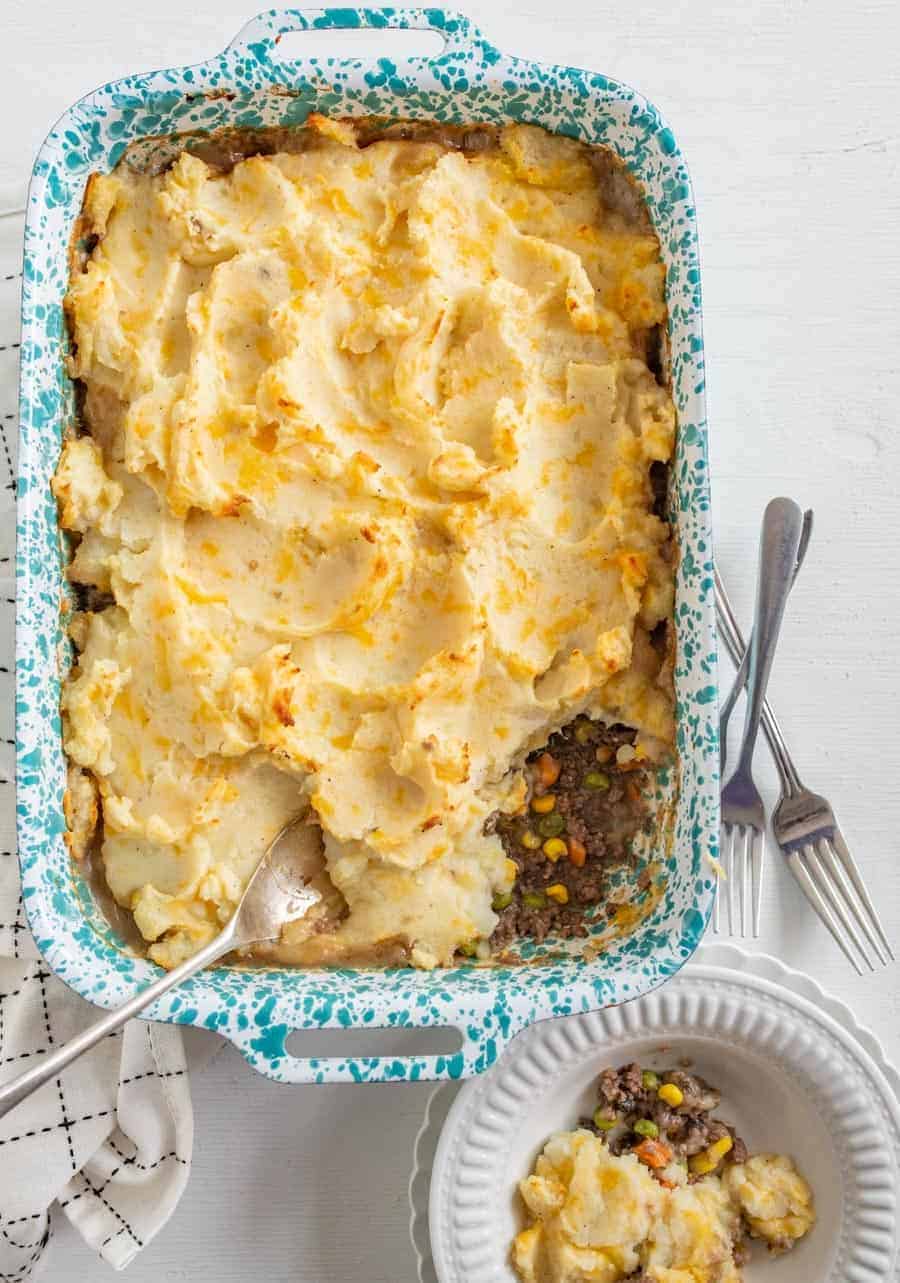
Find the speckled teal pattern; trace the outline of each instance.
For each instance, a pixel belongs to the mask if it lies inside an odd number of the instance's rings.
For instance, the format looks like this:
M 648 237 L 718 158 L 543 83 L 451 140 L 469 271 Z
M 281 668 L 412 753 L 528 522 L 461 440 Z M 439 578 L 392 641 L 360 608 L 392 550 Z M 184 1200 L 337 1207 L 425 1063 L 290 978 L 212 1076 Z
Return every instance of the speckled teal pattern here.
M 71 865 L 62 837 L 64 769 L 58 714 L 61 635 L 62 554 L 49 484 L 60 450 L 61 431 L 72 411 L 72 390 L 64 376 L 62 300 L 67 280 L 66 248 L 89 173 L 112 168 L 129 142 L 145 136 L 222 127 L 302 123 L 309 111 L 463 122 L 525 120 L 615 149 L 643 183 L 663 248 L 667 266 L 673 372 L 680 427 L 673 499 L 682 549 L 677 602 L 678 650 L 677 680 L 681 789 L 665 892 L 652 916 L 590 964 L 573 953 L 525 968 L 371 972 L 214 969 L 152 1008 L 153 1018 L 214 1028 L 232 1040 L 258 1070 L 283 1081 L 376 1081 L 463 1077 L 485 1070 L 516 1031 L 535 1020 L 634 999 L 673 974 L 691 956 L 703 932 L 714 892 L 706 856 L 716 852 L 718 825 L 716 683 L 699 273 L 695 221 L 688 173 L 672 133 L 652 106 L 630 89 L 599 74 L 508 59 L 487 43 L 463 16 L 440 10 L 340 10 L 271 12 L 253 20 L 221 56 L 198 66 L 120 80 L 85 97 L 62 117 L 38 155 L 28 201 L 21 363 L 21 417 L 18 544 L 17 723 L 19 848 L 29 921 L 49 966 L 80 993 L 102 1006 L 114 1006 L 153 976 L 152 964 L 124 954 Z M 285 1038 L 295 1028 L 452 1025 L 464 1034 L 462 1051 L 447 1056 L 297 1060 L 286 1051 Z M 445 51 L 435 59 L 279 62 L 271 56 L 279 33 L 296 28 L 433 28 L 445 36 Z

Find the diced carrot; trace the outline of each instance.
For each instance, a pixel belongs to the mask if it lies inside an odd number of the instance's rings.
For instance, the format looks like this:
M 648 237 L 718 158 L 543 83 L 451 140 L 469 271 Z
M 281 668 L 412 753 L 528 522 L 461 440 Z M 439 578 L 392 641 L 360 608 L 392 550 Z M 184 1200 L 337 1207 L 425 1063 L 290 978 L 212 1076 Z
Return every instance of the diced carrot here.
M 568 854 L 569 860 L 574 866 L 579 868 L 584 866 L 586 859 L 586 848 L 579 840 L 570 836 L 567 840 Z
M 659 1140 L 647 1138 L 632 1150 L 640 1161 L 649 1167 L 656 1170 L 665 1168 L 671 1161 L 673 1157 L 673 1152 L 670 1146 Z
M 535 762 L 539 782 L 543 788 L 550 788 L 555 784 L 559 777 L 561 770 L 561 764 L 550 754 L 544 751 Z
M 628 779 L 625 783 L 626 792 L 629 798 L 632 802 L 636 802 L 640 800 L 641 794 L 641 790 L 639 785 L 636 780 Z

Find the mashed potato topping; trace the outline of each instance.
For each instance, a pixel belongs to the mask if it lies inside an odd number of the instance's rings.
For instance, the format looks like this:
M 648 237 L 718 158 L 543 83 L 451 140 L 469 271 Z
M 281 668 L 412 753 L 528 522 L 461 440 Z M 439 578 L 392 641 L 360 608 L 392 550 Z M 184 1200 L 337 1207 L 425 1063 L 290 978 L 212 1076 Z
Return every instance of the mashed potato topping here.
M 523 757 L 580 712 L 638 727 L 650 747 L 672 742 L 672 696 L 648 636 L 674 602 L 667 526 L 653 515 L 648 469 L 673 451 L 674 406 L 643 360 L 647 331 L 664 320 L 664 274 L 655 237 L 604 203 L 589 148 L 524 125 L 502 130 L 497 146 L 466 155 L 443 143 L 387 140 L 360 147 L 353 127 L 317 120 L 306 149 L 244 159 L 225 173 L 186 153 L 163 175 L 122 166 L 90 184 L 85 228 L 96 243 L 71 281 L 72 375 L 84 381 L 88 436 L 66 442 L 54 485 L 63 525 L 79 535 L 70 577 L 109 596 L 109 605 L 77 617 L 72 631 L 80 654 L 62 695 L 67 751 L 99 789 L 105 874 L 117 900 L 132 910 L 156 960 L 170 966 L 202 945 L 229 916 L 264 848 L 284 823 L 305 808 L 322 829 L 324 863 L 341 907 L 330 922 L 296 925 L 294 961 L 335 961 L 398 940 L 421 967 L 448 963 L 459 944 L 492 933 L 491 896 L 507 889 L 514 872 L 484 820 L 523 802 Z
M 612 1283 L 634 1272 L 640 1265 L 639 1251 L 662 1212 L 665 1191 L 633 1154 L 615 1157 L 601 1141 L 586 1130 L 553 1135 L 536 1162 L 534 1173 L 520 1183 L 520 1194 L 534 1223 L 517 1237 L 514 1247 L 514 1262 L 525 1283 L 574 1283 L 586 1279 Z
M 808 1233 L 815 1221 L 812 1194 L 808 1184 L 787 1155 L 759 1154 L 748 1159 L 746 1164 L 730 1168 L 724 1179 L 731 1196 L 739 1205 L 753 1236 L 765 1240 L 776 1250 L 783 1250 Z
M 741 1283 L 742 1276 L 736 1257 L 746 1226 L 752 1235 L 765 1238 L 774 1250 L 783 1250 L 812 1229 L 815 1219 L 810 1188 L 787 1156 L 761 1154 L 726 1168 L 723 1175 L 710 1175 L 690 1185 L 685 1171 L 662 1184 L 630 1152 L 614 1156 L 602 1138 L 586 1130 L 554 1134 L 538 1157 L 532 1175 L 520 1182 L 519 1190 L 531 1223 L 515 1239 L 511 1258 L 524 1283 L 614 1283 L 637 1274 L 641 1283 Z

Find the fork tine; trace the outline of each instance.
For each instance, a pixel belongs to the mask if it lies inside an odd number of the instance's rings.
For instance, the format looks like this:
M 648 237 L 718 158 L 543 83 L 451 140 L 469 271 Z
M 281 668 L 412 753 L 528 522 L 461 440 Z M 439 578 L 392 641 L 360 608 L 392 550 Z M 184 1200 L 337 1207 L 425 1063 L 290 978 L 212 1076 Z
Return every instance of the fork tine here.
M 883 948 L 892 962 L 897 959 L 883 928 L 876 910 L 859 872 L 855 861 L 851 855 L 839 830 L 835 825 L 831 843 L 841 864 L 846 872 L 862 904 L 866 910 Z
M 740 930 L 741 938 L 747 938 L 747 922 L 750 900 L 750 871 L 751 861 L 750 857 L 755 830 L 752 825 L 747 825 L 744 831 L 744 838 L 742 849 L 741 883 L 740 888 Z
M 739 832 L 739 826 L 732 824 L 729 828 L 729 863 L 726 867 L 728 879 L 728 929 L 730 936 L 735 933 L 736 910 L 735 903 L 735 886 L 737 879 L 737 859 Z
M 828 867 L 814 843 L 810 843 L 804 850 L 810 874 L 832 910 L 837 920 L 859 953 L 865 965 L 873 972 L 876 968 L 854 922 L 848 913 Z
M 859 962 L 847 944 L 829 907 L 820 894 L 803 862 L 799 851 L 795 850 L 786 857 L 795 879 L 809 902 L 843 953 L 860 977 L 864 974 Z
M 747 827 L 743 825 L 739 828 L 735 843 L 736 918 L 732 928 L 732 934 L 736 936 L 744 936 L 743 923 L 745 892 L 746 851 L 747 833 Z
M 830 871 L 823 864 L 814 843 L 810 843 L 804 849 L 808 869 L 819 890 L 827 901 L 836 919 L 859 953 L 864 964 L 873 972 L 875 967 L 863 942 L 839 895 L 831 878 Z
M 752 933 L 754 938 L 758 938 L 760 933 L 761 919 L 762 889 L 762 882 L 765 853 L 765 833 L 755 829 L 752 854 Z
M 856 923 L 865 935 L 873 949 L 880 965 L 888 965 L 889 959 L 884 953 L 880 943 L 871 928 L 866 916 L 856 898 L 842 863 L 838 860 L 831 843 L 821 838 L 816 844 L 820 861 L 831 877 L 833 882 L 839 889 Z

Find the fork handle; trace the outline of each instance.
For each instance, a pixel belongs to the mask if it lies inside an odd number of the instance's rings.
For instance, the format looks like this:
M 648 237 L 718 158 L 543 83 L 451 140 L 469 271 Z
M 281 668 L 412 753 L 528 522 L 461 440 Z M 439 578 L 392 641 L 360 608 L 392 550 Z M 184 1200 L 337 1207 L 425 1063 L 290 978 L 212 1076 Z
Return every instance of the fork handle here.
M 735 704 L 746 684 L 750 653 L 741 636 L 716 568 L 715 573 L 716 605 L 720 614 L 727 611 L 729 623 L 737 639 L 737 646 L 726 638 L 726 644 L 732 657 L 736 670 L 732 686 L 719 711 L 720 745 L 720 778 L 724 779 L 727 750 L 727 735 L 729 720 Z M 793 576 L 792 587 L 804 561 L 812 531 L 814 516 L 812 509 L 807 509 L 804 514 L 803 528 Z M 771 744 L 771 734 L 767 724 L 767 707 L 764 703 L 761 725 Z
M 754 624 L 750 642 L 748 681 L 748 704 L 737 770 L 748 771 L 751 765 L 770 673 L 786 604 L 793 580 L 804 524 L 803 511 L 793 500 L 781 497 L 770 500 L 765 511 L 761 535 Z
M 771 707 L 766 699 L 763 704 L 761 720 L 761 726 L 770 748 L 780 778 L 783 791 L 789 794 L 797 791 L 802 787 L 799 774 L 789 751 L 779 724 Z M 749 661 L 749 653 L 722 579 L 717 567 L 714 572 L 716 603 L 719 633 L 736 668 L 740 666 L 745 658 Z

